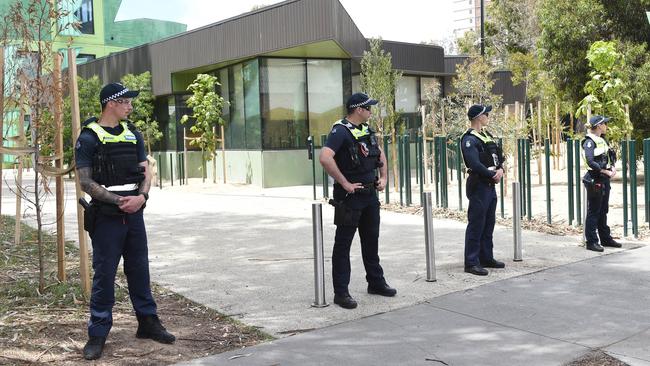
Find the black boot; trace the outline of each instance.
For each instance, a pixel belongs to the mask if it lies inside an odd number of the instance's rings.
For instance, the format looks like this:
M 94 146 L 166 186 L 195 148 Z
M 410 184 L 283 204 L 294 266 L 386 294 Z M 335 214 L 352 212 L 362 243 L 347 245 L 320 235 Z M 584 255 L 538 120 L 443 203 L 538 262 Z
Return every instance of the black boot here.
M 151 339 L 158 342 L 167 344 L 171 344 L 176 340 L 175 336 L 166 331 L 166 330 L 161 323 L 157 315 L 150 315 L 142 316 L 138 315 L 137 317 L 139 325 L 137 330 L 136 337 L 139 338 Z
M 596 243 L 592 244 L 587 244 L 585 249 L 598 252 L 603 252 L 604 250 L 604 249 L 599 243 Z
M 89 339 L 83 349 L 83 355 L 86 360 L 93 360 L 98 359 L 101 357 L 103 349 L 106 339 L 106 337 L 90 336 Z
M 357 302 L 351 297 L 349 293 L 345 293 L 337 294 L 335 293 L 334 299 L 334 303 L 346 309 L 353 309 L 357 307 Z
M 369 294 L 379 295 L 388 297 L 392 297 L 396 295 L 397 291 L 396 289 L 392 288 L 388 285 L 388 284 L 385 283 L 376 285 L 378 284 L 373 285 L 369 284 L 367 290 Z

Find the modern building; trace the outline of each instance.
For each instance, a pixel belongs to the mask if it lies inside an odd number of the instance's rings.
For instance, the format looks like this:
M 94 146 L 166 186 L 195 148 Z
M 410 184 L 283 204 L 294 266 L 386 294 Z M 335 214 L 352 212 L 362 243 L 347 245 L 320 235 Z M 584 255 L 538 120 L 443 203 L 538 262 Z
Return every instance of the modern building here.
M 215 75 L 221 84 L 217 91 L 229 104 L 224 111 L 226 151 L 226 173 L 229 182 L 249 183 L 266 187 L 308 184 L 312 182 L 312 163 L 307 160 L 306 143 L 308 135 L 315 136 L 316 145 L 320 147 L 320 136 L 328 133 L 333 122 L 344 115 L 343 104 L 347 97 L 359 89 L 360 61 L 369 44 L 338 0 L 288 0 L 197 29 L 91 61 L 79 67 L 79 76 L 86 77 L 97 75 L 105 82 L 119 79 L 124 74 L 152 71 L 152 92 L 156 97 L 155 116 L 164 132 L 164 137 L 157 147 L 160 152 L 160 170 L 165 178 L 169 178 L 172 165 L 174 177 L 178 177 L 178 154 L 184 150 L 183 127 L 179 122 L 184 114 L 192 114 L 185 103 L 189 95 L 186 89 L 199 72 Z M 421 91 L 426 84 L 436 81 L 445 89 L 454 71 L 446 68 L 443 48 L 437 46 L 384 41 L 384 49 L 392 54 L 393 67 L 404 74 L 396 89 L 395 107 L 402 112 L 410 128 L 419 126 L 418 107 L 421 103 Z M 201 177 L 201 152 L 189 152 L 186 170 L 190 176 Z M 220 151 L 217 157 L 217 176 L 221 175 L 222 159 Z M 212 166 L 208 163 L 207 177 L 213 176 Z
M 83 63 L 137 46 L 187 31 L 187 25 L 175 22 L 150 19 L 138 19 L 119 21 L 114 20 L 123 0 L 63 0 L 57 2 L 57 6 L 69 15 L 59 20 L 59 26 L 64 29 L 60 34 L 56 35 L 52 50 L 62 50 L 64 55 L 63 66 L 67 68 L 67 48 L 71 47 L 77 51 L 77 63 Z M 17 69 L 13 64 L 18 62 L 22 64 L 30 62 L 29 51 L 21 50 L 17 43 L 5 48 L 5 69 L 6 75 L 5 91 L 12 89 L 13 77 L 11 71 Z M 5 110 L 5 126 L 16 126 L 12 122 L 16 120 L 19 114 L 17 110 Z M 4 17 L 8 12 L 10 8 L 17 0 L 0 0 L 0 16 Z M 8 136 L 12 136 L 16 134 L 14 127 L 5 131 Z M 5 156 L 4 161 L 8 163 L 13 162 L 14 156 Z M 79 23 L 79 28 L 71 27 L 71 23 Z M 22 0 L 22 4 L 27 4 L 28 0 Z M 9 141 L 5 143 L 10 146 L 13 144 Z
M 480 35 L 481 21 L 481 1 L 484 1 L 484 9 L 486 12 L 485 18 L 487 18 L 487 8 L 491 0 L 447 0 L 452 2 L 452 12 L 454 19 L 454 29 L 453 31 L 455 39 L 461 38 L 468 30 L 476 30 Z

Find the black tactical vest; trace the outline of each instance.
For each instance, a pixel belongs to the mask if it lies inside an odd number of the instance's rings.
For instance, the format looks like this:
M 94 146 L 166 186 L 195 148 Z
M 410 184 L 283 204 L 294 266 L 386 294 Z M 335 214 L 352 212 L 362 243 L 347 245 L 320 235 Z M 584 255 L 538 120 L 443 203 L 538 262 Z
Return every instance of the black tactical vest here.
M 113 135 L 104 130 L 97 122 L 97 118 L 92 118 L 84 122 L 83 127 L 92 131 L 98 139 L 97 151 L 93 158 L 93 162 L 92 179 L 96 182 L 107 187 L 131 184 L 140 184 L 144 179 L 144 169 L 139 164 L 137 156 L 137 139 L 134 132 L 135 128 L 131 123 L 121 122 L 123 132 L 119 135 Z
M 470 135 L 475 137 L 482 143 L 478 145 L 479 149 L 479 160 L 485 167 L 498 169 L 502 167 L 504 160 L 502 148 L 496 144 L 493 137 L 489 132 L 485 131 L 481 133 L 470 128 L 461 136 L 461 143 L 466 135 Z M 471 174 L 471 170 L 463 154 L 463 160 L 467 169 L 469 174 Z
M 369 128 L 367 124 L 363 124 L 361 129 L 356 128 L 353 124 L 344 119 L 335 123 L 334 126 L 339 125 L 345 126 L 352 136 L 354 142 L 349 146 L 347 146 L 347 151 L 335 154 L 335 159 L 338 167 L 346 178 L 351 182 L 368 183 L 374 181 L 374 170 L 382 166 L 380 159 L 380 148 L 374 131 Z

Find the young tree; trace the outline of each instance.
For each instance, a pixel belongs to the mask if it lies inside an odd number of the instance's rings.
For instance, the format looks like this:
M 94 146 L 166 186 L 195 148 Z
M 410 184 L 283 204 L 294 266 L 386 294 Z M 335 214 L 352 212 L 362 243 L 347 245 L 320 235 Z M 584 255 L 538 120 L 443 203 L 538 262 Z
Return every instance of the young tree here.
M 626 92 L 626 86 L 621 78 L 624 62 L 622 55 L 617 51 L 615 42 L 603 41 L 598 41 L 593 43 L 588 52 L 586 57 L 592 70 L 589 74 L 591 78 L 585 85 L 584 89 L 587 95 L 580 103 L 576 115 L 585 115 L 590 104 L 594 113 L 609 116 L 612 120 L 609 125 L 608 136 L 615 140 L 629 136 L 633 128 L 626 117 L 625 104 L 631 103 L 631 98 Z
M 78 87 L 80 119 L 82 122 L 89 118 L 94 116 L 98 117 L 101 113 L 101 105 L 98 97 L 101 89 L 101 82 L 97 75 L 87 79 L 77 76 Z M 64 160 L 66 164 L 71 164 L 74 157 L 71 125 L 66 122 L 64 129 Z M 64 121 L 71 121 L 71 103 L 69 95 L 64 98 Z
M 378 100 L 379 102 L 371 118 L 370 122 L 379 133 L 382 138 L 387 135 L 392 137 L 392 141 L 396 142 L 396 123 L 399 118 L 398 113 L 394 110 L 395 91 L 396 85 L 401 77 L 401 73 L 392 69 L 392 57 L 390 53 L 386 52 L 382 49 L 382 39 L 370 39 L 370 51 L 365 51 L 361 63 L 361 72 L 360 79 L 361 89 L 370 96 Z M 393 172 L 396 182 L 395 188 L 398 184 L 396 143 L 392 143 L 392 160 Z
M 9 10 L 0 24 L 0 32 L 3 36 L 2 45 L 11 47 L 16 50 L 14 62 L 18 64 L 21 71 L 20 75 L 14 75 L 14 91 L 21 89 L 19 85 L 24 84 L 23 90 L 30 116 L 30 138 L 29 143 L 34 152 L 35 170 L 33 192 L 33 200 L 28 197 L 25 190 L 18 188 L 24 198 L 34 206 L 36 212 L 37 228 L 37 240 L 39 251 L 39 291 L 45 291 L 45 271 L 44 254 L 42 208 L 47 195 L 50 191 L 46 177 L 42 174 L 52 159 L 44 154 L 50 152 L 50 147 L 54 145 L 53 138 L 56 127 L 53 117 L 55 99 L 54 94 L 58 87 L 53 85 L 55 79 L 52 75 L 54 68 L 53 40 L 65 29 L 72 25 L 65 22 L 67 14 L 61 0 L 58 4 L 50 0 L 31 0 L 23 1 L 17 0 L 9 6 Z M 13 98 L 18 101 L 18 97 L 14 92 Z
M 205 163 L 213 159 L 216 152 L 216 137 L 214 133 L 214 127 L 218 124 L 222 126 L 225 122 L 222 116 L 222 110 L 225 104 L 224 99 L 216 93 L 215 88 L 219 84 L 216 76 L 205 74 L 198 74 L 193 83 L 188 86 L 187 90 L 191 91 L 193 95 L 187 99 L 187 106 L 193 109 L 192 115 L 183 115 L 180 122 L 183 124 L 193 121 L 189 131 L 199 136 L 190 142 L 191 145 L 198 146 L 202 152 L 203 165 L 205 173 Z
M 134 123 L 138 130 L 142 132 L 147 148 L 148 153 L 151 157 L 151 145 L 160 140 L 163 135 L 159 128 L 158 122 L 152 118 L 154 109 L 154 98 L 151 89 L 151 75 L 148 71 L 139 75 L 127 74 L 121 80 L 123 85 L 132 90 L 139 90 L 140 94 L 133 101 L 133 111 L 130 118 Z

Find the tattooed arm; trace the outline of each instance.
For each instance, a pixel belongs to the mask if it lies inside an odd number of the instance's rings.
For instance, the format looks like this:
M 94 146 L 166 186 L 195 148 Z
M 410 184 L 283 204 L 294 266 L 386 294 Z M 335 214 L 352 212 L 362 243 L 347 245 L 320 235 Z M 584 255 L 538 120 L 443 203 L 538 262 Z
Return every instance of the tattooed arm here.
M 150 189 L 151 183 L 152 178 L 150 169 L 148 165 L 148 161 L 144 161 L 138 164 L 144 168 L 144 175 L 145 177 L 143 181 L 139 184 L 139 194 L 145 193 L 148 194 Z
M 119 206 L 121 197 L 107 190 L 92 179 L 92 167 L 83 167 L 81 168 L 77 168 L 76 171 L 82 190 L 88 194 L 94 199 L 104 202 L 111 203 Z

